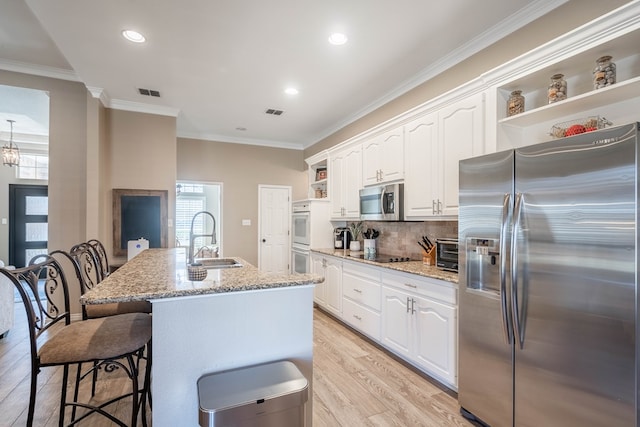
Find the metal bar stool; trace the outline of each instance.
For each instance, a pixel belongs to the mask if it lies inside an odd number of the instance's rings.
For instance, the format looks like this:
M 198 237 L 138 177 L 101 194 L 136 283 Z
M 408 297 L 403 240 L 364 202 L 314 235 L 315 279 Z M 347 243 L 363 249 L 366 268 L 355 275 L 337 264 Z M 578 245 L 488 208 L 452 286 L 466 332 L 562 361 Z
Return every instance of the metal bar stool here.
M 63 377 L 60 401 L 59 426 L 64 426 L 66 407 L 84 408 L 88 411 L 76 419 L 72 419 L 70 425 L 74 425 L 93 414 L 100 414 L 120 426 L 136 426 L 140 406 L 144 407 L 146 388 L 139 388 L 138 379 L 139 374 L 137 360 L 151 339 L 151 316 L 140 313 L 132 313 L 74 322 L 72 324 L 69 308 L 69 290 L 63 267 L 53 256 L 40 255 L 26 267 L 14 270 L 0 269 L 0 273 L 8 278 L 14 284 L 22 299 L 28 319 L 31 360 L 31 387 L 27 423 L 28 427 L 33 426 L 37 389 L 37 376 L 42 367 L 63 366 Z M 70 366 L 79 365 L 87 361 L 97 366 L 119 366 L 131 381 L 131 392 L 112 398 L 105 402 L 81 402 L 76 399 L 67 402 L 67 385 Z M 128 397 L 132 399 L 131 419 L 127 422 L 118 419 L 106 410 L 110 405 Z M 39 288 L 43 288 L 45 299 L 40 301 Z M 146 419 L 143 411 L 142 420 L 146 426 Z M 145 386 L 149 383 L 146 377 L 143 382 Z M 75 397 L 79 387 L 76 383 Z

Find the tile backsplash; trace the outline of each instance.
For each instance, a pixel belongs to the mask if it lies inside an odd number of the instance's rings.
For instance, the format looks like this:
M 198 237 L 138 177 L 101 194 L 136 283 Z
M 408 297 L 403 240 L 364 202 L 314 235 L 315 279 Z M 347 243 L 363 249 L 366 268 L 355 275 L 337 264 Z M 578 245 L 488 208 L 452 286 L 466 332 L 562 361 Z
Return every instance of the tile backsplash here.
M 413 222 L 392 222 L 364 221 L 364 229 L 370 228 L 378 230 L 380 233 L 376 243 L 378 253 L 392 254 L 396 255 L 409 256 L 417 260 L 422 259 L 423 251 L 417 243 L 421 240 L 421 236 L 427 236 L 435 245 L 435 240 L 439 238 L 457 238 L 458 234 L 458 221 L 435 221 Z

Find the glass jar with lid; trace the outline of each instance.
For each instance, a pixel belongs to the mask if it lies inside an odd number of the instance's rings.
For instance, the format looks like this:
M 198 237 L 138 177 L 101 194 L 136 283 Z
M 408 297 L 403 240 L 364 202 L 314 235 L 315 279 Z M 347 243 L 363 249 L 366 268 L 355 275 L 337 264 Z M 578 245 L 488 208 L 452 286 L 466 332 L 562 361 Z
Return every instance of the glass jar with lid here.
M 594 90 L 603 88 L 611 85 L 616 83 L 616 64 L 610 60 L 613 58 L 610 56 L 601 56 L 596 62 L 596 66 L 593 72 L 593 86 Z
M 548 87 L 548 102 L 549 104 L 563 100 L 567 99 L 567 84 L 563 74 L 556 74 L 551 77 L 551 82 Z
M 507 102 L 507 117 L 522 113 L 525 109 L 525 98 L 522 94 L 522 90 L 516 90 L 511 92 L 511 94 Z

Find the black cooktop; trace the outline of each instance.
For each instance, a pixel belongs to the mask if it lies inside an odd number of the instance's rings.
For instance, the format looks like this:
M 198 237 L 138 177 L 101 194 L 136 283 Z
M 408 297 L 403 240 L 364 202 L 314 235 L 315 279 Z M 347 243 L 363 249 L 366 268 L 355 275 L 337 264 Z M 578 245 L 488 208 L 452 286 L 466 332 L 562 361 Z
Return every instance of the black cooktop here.
M 388 254 L 377 254 L 375 258 L 367 258 L 363 255 L 360 255 L 360 258 L 380 263 L 406 262 L 413 260 L 407 256 L 400 256 Z

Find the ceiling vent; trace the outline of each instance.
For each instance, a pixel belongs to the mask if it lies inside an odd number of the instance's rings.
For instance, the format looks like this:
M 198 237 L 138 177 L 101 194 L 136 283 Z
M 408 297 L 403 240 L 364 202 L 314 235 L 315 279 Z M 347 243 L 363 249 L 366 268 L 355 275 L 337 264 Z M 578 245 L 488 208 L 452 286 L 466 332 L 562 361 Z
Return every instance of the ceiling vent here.
M 142 88 L 138 88 L 138 92 L 142 95 L 147 96 L 160 97 L 160 92 L 156 90 L 151 90 Z
M 273 109 L 267 109 L 266 111 L 265 109 L 265 114 L 279 116 L 283 114 L 284 112 L 283 110 Z

